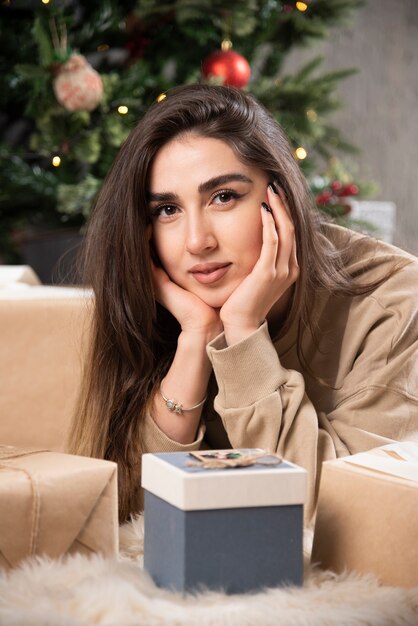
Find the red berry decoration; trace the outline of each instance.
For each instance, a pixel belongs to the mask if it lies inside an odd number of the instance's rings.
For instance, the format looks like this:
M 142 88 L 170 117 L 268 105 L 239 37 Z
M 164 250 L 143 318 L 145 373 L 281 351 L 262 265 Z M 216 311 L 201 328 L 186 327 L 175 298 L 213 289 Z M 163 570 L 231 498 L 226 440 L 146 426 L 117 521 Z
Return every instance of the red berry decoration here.
M 331 200 L 332 196 L 333 195 L 331 191 L 324 191 L 316 197 L 316 203 L 322 205 L 326 204 Z
M 351 196 L 359 194 L 359 190 L 358 186 L 353 183 L 352 183 L 345 186 L 340 190 L 339 195 L 342 196 Z
M 247 85 L 250 79 L 251 73 L 251 69 L 247 60 L 240 54 L 232 50 L 219 50 L 209 55 L 203 63 L 202 70 L 204 78 L 217 77 L 223 78 L 223 84 L 241 88 Z
M 333 192 L 337 194 L 338 195 L 341 190 L 343 186 L 340 180 L 335 180 L 331 182 L 330 186 Z

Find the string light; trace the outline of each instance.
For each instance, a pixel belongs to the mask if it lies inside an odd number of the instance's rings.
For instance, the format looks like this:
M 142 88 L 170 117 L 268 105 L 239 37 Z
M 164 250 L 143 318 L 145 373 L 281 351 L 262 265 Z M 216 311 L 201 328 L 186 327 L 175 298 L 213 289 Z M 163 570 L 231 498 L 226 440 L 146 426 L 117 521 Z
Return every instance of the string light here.
M 305 149 L 302 147 L 298 147 L 295 152 L 296 157 L 301 160 L 305 159 L 307 157 L 307 153 Z
M 308 9 L 308 5 L 305 2 L 299 1 L 295 5 L 297 9 L 302 12 L 306 11 Z
M 129 110 L 127 106 L 123 105 L 120 105 L 117 110 L 119 114 L 123 115 L 127 114 Z
M 223 51 L 227 51 L 231 49 L 232 49 L 232 42 L 231 40 L 226 38 L 221 43 L 221 50 Z
M 164 100 L 167 96 L 165 93 L 161 93 L 157 98 L 156 100 L 158 103 Z
M 313 122 L 316 122 L 318 118 L 317 112 L 312 109 L 310 109 L 306 111 L 306 114 L 309 120 Z
M 55 167 L 59 167 L 61 163 L 61 158 L 57 155 L 55 155 L 52 159 L 51 161 L 53 166 Z

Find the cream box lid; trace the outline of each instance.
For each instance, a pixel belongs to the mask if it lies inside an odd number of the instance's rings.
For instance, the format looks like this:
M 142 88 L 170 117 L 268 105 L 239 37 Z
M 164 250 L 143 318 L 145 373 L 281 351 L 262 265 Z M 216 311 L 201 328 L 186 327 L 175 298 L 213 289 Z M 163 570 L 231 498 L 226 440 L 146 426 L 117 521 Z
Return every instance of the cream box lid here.
M 287 505 L 300 505 L 305 502 L 307 490 L 307 474 L 306 470 L 288 461 L 283 460 L 278 464 L 264 465 L 260 463 L 244 467 L 220 469 L 206 469 L 189 464 L 197 460 L 188 452 L 169 452 L 142 455 L 142 487 L 172 505 L 184 511 Z M 236 450 L 214 451 L 200 451 L 210 455 L 218 452 L 247 454 L 264 452 L 259 449 L 240 449 Z M 259 460 L 270 460 L 267 451 L 264 458 Z

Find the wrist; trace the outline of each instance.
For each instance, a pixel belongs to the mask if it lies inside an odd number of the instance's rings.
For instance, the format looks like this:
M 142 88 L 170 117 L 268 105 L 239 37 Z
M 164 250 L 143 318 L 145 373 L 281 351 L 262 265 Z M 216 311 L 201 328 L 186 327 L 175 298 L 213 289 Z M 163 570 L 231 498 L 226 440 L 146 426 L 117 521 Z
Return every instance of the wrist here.
M 194 348 L 199 347 L 205 349 L 207 344 L 209 343 L 223 331 L 222 323 L 219 322 L 208 328 L 196 330 L 182 329 L 178 339 L 178 344 L 186 347 L 190 346 Z
M 170 398 L 165 395 L 163 388 L 164 378 L 160 384 L 159 391 L 167 409 L 171 412 L 181 415 L 185 412 L 190 412 L 195 410 L 203 406 L 207 398 L 207 393 L 203 399 L 189 407 L 185 407 L 179 402 L 173 398 Z
M 260 324 L 252 324 L 244 326 L 234 325 L 224 325 L 224 329 L 225 339 L 228 346 L 233 345 L 245 339 L 251 335 L 256 332 L 263 322 L 260 322 Z

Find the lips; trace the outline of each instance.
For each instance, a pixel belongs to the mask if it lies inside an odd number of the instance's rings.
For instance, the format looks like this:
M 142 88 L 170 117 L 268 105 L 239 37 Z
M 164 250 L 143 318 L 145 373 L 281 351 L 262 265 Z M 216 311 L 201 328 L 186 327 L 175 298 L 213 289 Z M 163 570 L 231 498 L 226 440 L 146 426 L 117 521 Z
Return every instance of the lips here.
M 220 280 L 226 274 L 228 270 L 232 263 L 205 263 L 203 264 L 198 264 L 192 267 L 189 271 L 192 275 L 194 279 L 198 282 L 202 284 L 211 284 Z

